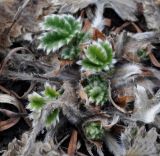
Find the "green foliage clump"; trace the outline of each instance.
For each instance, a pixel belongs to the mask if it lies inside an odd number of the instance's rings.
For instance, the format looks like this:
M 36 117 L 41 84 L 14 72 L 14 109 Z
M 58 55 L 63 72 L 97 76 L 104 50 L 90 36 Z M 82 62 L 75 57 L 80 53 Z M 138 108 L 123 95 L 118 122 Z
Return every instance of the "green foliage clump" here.
M 85 52 L 85 56 L 86 56 L 81 62 L 83 68 L 89 70 L 93 71 L 94 72 L 101 72 L 103 70 L 108 70 L 112 64 L 113 62 L 113 56 L 112 49 L 109 43 L 105 41 L 101 42 L 96 42 L 90 45 Z
M 46 82 L 45 89 L 42 93 L 42 95 L 39 95 L 39 94 L 35 92 L 31 94 L 28 96 L 29 102 L 28 108 L 34 112 L 40 112 L 44 107 L 46 105 L 53 100 L 55 100 L 59 95 L 60 94 L 56 91 L 55 87 L 52 87 L 47 83 Z M 47 114 L 46 121 L 47 125 L 48 125 L 57 121 L 59 117 L 59 109 L 57 108 L 52 110 L 51 110 L 48 115 Z
M 97 140 L 95 141 L 101 140 L 104 135 L 104 130 L 100 122 L 93 122 L 95 121 L 88 123 L 84 126 L 84 131 L 87 138 L 91 140 Z
M 108 97 L 108 89 L 107 89 L 108 87 L 107 82 L 99 76 L 91 76 L 93 77 L 89 77 L 87 80 L 87 85 L 84 87 L 85 91 L 87 94 L 89 98 L 89 102 L 90 100 L 91 102 L 96 104 L 97 105 L 103 105 L 106 101 L 107 103 Z

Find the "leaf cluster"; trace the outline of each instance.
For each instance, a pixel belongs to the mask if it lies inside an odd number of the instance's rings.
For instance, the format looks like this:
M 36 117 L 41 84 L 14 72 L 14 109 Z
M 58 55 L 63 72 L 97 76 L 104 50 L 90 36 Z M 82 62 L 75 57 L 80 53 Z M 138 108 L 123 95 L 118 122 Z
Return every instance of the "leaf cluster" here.
M 92 73 L 91 77 L 86 77 L 87 82 L 84 86 L 84 90 L 86 93 L 90 102 L 96 105 L 103 106 L 108 100 L 108 88 L 107 81 L 95 74 L 105 71 L 107 71 L 112 67 L 114 62 L 113 55 L 113 51 L 111 45 L 108 41 L 92 41 L 91 34 L 88 32 L 82 32 L 82 23 L 78 18 L 78 20 L 74 17 L 70 15 L 51 15 L 46 17 L 44 22 L 41 27 L 46 31 L 40 38 L 41 42 L 40 48 L 46 49 L 47 53 L 58 51 L 61 58 L 69 60 L 77 60 L 82 67 L 82 71 L 88 71 Z M 85 127 L 85 134 L 89 139 L 98 140 L 102 137 L 103 133 L 103 128 L 99 122 L 89 122 Z M 58 94 L 50 88 L 46 88 L 45 93 L 48 97 L 49 94 L 52 99 Z M 59 111 L 55 109 L 55 112 L 51 113 L 48 117 L 48 123 L 51 123 L 52 119 L 57 115 Z M 42 99 L 42 107 L 44 103 L 45 103 Z
M 34 92 L 34 93 L 29 95 L 28 100 L 29 98 L 29 103 L 28 108 L 33 111 L 36 112 L 41 112 L 42 109 L 47 105 L 48 105 L 48 103 L 56 99 L 59 95 L 60 94 L 56 91 L 55 87 L 52 87 L 48 84 L 45 85 L 45 89 L 42 93 L 42 95 L 37 94 L 39 93 Z M 46 124 L 49 125 L 57 121 L 59 117 L 59 110 L 60 109 L 56 108 L 52 110 L 51 110 L 47 116 L 46 119 Z
M 86 124 L 84 128 L 85 129 L 85 133 L 87 138 L 93 140 L 101 140 L 104 135 L 104 130 L 101 124 L 102 123 L 96 122 L 90 122 Z

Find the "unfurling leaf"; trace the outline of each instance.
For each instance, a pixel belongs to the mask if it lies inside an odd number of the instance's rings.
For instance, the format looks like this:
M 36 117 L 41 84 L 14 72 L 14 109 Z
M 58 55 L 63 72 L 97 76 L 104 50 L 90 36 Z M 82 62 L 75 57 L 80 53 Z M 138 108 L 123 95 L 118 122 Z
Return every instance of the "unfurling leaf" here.
M 59 120 L 59 109 L 57 109 L 59 108 L 55 109 L 47 116 L 46 121 L 47 125 L 52 125 L 50 124 L 57 122 L 55 121 Z
M 109 43 L 105 41 L 103 42 L 97 42 L 96 44 L 96 42 L 89 46 L 85 52 L 86 58 L 81 61 L 82 67 L 85 69 L 90 70 L 94 72 L 99 72 L 103 70 L 108 70 L 112 64 L 113 62 L 113 56 L 112 49 Z
M 89 122 L 91 123 L 87 123 L 84 128 L 85 134 L 88 139 L 95 140 L 101 140 L 104 134 L 104 130 L 100 122 Z
M 46 103 L 45 104 L 45 99 L 37 93 L 35 91 L 33 94 L 29 95 L 28 99 L 29 97 L 29 103 L 30 101 L 29 106 L 32 110 L 33 109 L 41 109 Z
M 50 53 L 50 51 L 54 51 L 53 52 L 57 50 L 65 45 L 69 44 L 76 35 L 81 31 L 81 27 L 82 27 L 81 23 L 72 16 L 70 15 L 49 15 L 51 16 L 47 16 L 44 23 L 43 22 L 42 26 L 41 26 L 43 30 L 47 30 L 49 32 L 44 33 L 40 38 L 41 39 L 41 43 L 40 47 L 45 49 L 46 51 L 47 49 L 47 53 Z

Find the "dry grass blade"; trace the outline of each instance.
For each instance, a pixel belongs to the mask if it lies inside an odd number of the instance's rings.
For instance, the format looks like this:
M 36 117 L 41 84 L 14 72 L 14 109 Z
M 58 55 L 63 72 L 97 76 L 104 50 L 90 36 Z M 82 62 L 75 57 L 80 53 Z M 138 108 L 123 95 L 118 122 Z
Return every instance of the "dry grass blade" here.
M 134 22 L 130 23 L 132 24 L 138 33 L 144 32 L 140 29 L 140 27 L 136 26 L 138 25 L 134 23 Z
M 125 28 L 131 24 L 130 22 L 125 22 L 125 23 L 121 25 L 121 26 L 116 28 L 114 31 L 114 32 L 118 34 Z
M 0 72 L 0 76 L 4 70 L 5 67 L 7 63 L 13 54 L 17 52 L 18 51 L 24 50 L 28 52 L 32 52 L 30 50 L 24 47 L 17 47 L 19 48 L 15 48 L 11 50 L 5 58 L 1 66 Z
M 21 117 L 22 116 L 26 116 L 28 114 L 26 113 L 16 113 L 12 111 L 10 111 L 6 109 L 0 109 L 0 112 L 7 116 L 11 118 Z
M 158 67 L 159 68 L 160 68 L 160 64 L 156 58 L 153 53 L 149 53 L 148 56 L 149 54 L 150 59 L 154 66 Z
M 147 48 L 147 52 L 151 61 L 154 66 L 160 68 L 160 64 L 158 60 L 156 58 L 152 52 L 152 45 L 149 44 Z

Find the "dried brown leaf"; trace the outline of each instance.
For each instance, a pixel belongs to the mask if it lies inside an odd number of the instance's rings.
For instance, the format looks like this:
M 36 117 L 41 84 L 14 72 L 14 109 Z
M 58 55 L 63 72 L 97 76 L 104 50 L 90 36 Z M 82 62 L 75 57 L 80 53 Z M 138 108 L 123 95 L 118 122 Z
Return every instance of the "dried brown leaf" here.
M 2 42 L 0 42 L 0 46 L 3 47 L 7 47 L 11 45 L 10 37 L 11 38 L 16 38 L 23 34 L 25 32 L 35 32 L 39 31 L 38 23 L 42 20 L 42 17 L 56 10 L 54 7 L 52 2 L 47 0 L 31 1 L 28 4 L 22 11 L 17 20 L 14 24 L 11 30 L 9 30 L 13 22 L 18 9 L 22 6 L 25 1 L 17 0 L 5 0 L 7 1 L 2 0 L 1 2 L 0 0 L 0 41 L 4 41 Z

